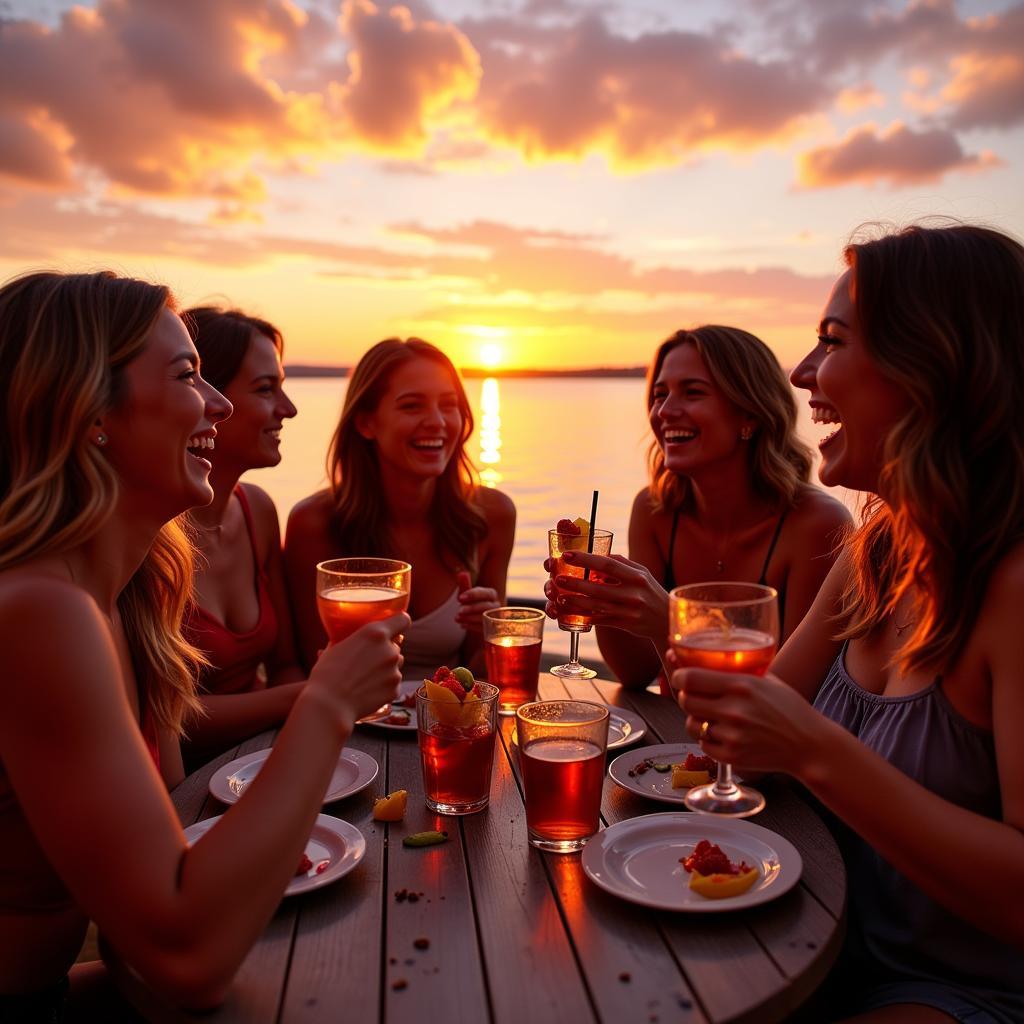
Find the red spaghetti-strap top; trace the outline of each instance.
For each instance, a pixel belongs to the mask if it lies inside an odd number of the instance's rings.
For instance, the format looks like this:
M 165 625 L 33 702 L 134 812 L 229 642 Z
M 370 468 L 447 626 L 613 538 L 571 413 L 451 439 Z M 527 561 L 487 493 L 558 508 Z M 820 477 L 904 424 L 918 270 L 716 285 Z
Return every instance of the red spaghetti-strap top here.
M 239 485 L 233 492 L 241 506 L 256 568 L 254 582 L 259 608 L 257 622 L 251 631 L 240 633 L 232 632 L 218 619 L 196 604 L 190 606 L 183 623 L 183 631 L 187 639 L 207 656 L 211 665 L 201 674 L 200 687 L 210 694 L 230 694 L 250 691 L 256 686 L 258 666 L 272 654 L 277 639 L 278 621 L 269 591 L 268 581 L 257 550 L 250 508 L 244 490 Z

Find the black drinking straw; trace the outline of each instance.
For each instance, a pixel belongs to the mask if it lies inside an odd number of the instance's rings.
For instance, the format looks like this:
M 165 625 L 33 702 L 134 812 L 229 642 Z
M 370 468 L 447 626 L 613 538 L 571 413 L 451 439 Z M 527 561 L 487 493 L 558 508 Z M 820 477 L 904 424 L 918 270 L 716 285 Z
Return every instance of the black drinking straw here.
M 590 520 L 590 529 L 588 537 L 588 544 L 587 549 L 588 553 L 593 553 L 594 538 L 599 492 L 596 488 L 593 492 L 591 515 Z M 585 581 L 589 580 L 590 568 L 585 568 L 583 579 Z

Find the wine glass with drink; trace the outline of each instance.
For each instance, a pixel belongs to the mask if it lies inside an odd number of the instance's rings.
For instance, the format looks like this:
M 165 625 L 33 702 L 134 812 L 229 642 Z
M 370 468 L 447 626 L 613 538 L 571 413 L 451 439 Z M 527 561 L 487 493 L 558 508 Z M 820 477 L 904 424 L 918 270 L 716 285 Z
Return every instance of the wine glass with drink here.
M 605 555 L 610 553 L 613 535 L 610 531 L 593 529 L 591 524 L 581 518 L 571 521 L 561 519 L 554 530 L 549 530 L 549 556 L 555 562 L 554 575 L 571 576 L 601 582 L 597 576 L 579 565 L 566 562 L 563 557 L 567 551 L 579 551 Z M 556 612 L 559 629 L 570 632 L 570 655 L 568 663 L 550 668 L 551 674 L 568 679 L 584 680 L 595 677 L 597 673 L 581 664 L 579 660 L 579 639 L 581 633 L 590 631 L 593 627 L 593 618 L 582 614 L 565 612 L 560 609 Z
M 669 606 L 669 642 L 680 667 L 691 667 L 761 676 L 766 672 L 774 656 L 778 641 L 779 627 L 777 593 L 772 587 L 740 582 L 710 582 L 681 586 L 671 591 Z M 717 778 L 710 783 L 691 789 L 684 800 L 691 810 L 734 817 L 748 817 L 764 809 L 765 801 L 760 791 L 735 783 L 730 765 L 719 761 Z
M 362 557 L 350 557 L 325 561 L 317 564 L 317 606 L 320 617 L 331 643 L 341 642 L 362 626 L 406 610 L 409 602 L 411 582 L 411 564 L 393 559 Z

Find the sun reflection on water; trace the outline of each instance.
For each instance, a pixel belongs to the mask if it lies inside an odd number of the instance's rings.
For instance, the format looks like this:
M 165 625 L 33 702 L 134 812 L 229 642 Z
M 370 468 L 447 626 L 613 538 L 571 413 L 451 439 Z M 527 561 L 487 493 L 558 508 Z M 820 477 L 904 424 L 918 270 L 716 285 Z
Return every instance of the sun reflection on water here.
M 479 438 L 480 445 L 479 462 L 484 468 L 481 473 L 481 479 L 485 486 L 494 487 L 502 480 L 502 475 L 496 467 L 501 459 L 500 449 L 502 448 L 499 385 L 496 378 L 488 377 L 483 380 L 480 401 L 481 412 Z

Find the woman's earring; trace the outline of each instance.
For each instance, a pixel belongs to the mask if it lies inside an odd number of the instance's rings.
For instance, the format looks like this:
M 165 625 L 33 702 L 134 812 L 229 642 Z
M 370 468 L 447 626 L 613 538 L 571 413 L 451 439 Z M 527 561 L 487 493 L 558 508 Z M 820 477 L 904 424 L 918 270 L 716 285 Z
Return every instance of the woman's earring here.
M 107 437 L 104 433 L 100 433 L 96 436 L 95 441 L 96 445 L 101 447 L 106 445 L 107 441 Z
M 744 426 L 746 427 L 741 428 L 740 436 L 742 440 L 746 441 L 750 440 L 753 434 L 753 429 L 750 427 Z

